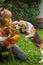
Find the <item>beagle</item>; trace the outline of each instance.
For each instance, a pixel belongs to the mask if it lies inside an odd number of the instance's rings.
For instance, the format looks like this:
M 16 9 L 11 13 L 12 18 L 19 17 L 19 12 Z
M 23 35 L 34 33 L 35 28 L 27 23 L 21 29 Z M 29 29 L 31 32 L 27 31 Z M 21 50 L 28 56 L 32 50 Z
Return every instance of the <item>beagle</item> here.
M 17 28 L 15 29 L 18 29 L 22 31 L 22 32 L 26 32 L 27 36 L 26 34 L 25 39 L 26 42 L 28 38 L 36 45 L 40 48 L 42 56 L 42 58 L 40 62 L 40 63 L 43 62 L 43 41 L 39 35 L 38 34 L 34 26 L 35 25 L 33 25 L 29 22 L 21 20 L 13 23 L 16 23 L 15 27 Z

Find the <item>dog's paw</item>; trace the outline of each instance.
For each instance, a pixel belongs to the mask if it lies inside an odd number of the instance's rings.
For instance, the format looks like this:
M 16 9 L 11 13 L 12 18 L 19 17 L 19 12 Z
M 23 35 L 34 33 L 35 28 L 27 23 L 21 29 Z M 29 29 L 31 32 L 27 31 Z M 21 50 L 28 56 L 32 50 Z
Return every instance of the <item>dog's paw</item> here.
M 27 41 L 27 37 L 25 36 L 24 42 L 26 43 Z
M 42 59 L 38 62 L 41 63 L 43 62 L 43 59 Z
M 43 59 L 43 57 L 40 57 L 40 59 Z
M 27 41 L 27 36 L 25 36 L 25 41 Z

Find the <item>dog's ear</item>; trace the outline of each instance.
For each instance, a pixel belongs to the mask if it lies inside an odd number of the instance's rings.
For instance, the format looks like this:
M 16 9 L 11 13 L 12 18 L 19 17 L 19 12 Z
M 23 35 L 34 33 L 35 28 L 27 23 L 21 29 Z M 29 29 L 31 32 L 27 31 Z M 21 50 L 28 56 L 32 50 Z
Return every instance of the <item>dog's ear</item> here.
M 27 24 L 23 24 L 22 27 L 22 32 L 25 32 L 27 28 Z

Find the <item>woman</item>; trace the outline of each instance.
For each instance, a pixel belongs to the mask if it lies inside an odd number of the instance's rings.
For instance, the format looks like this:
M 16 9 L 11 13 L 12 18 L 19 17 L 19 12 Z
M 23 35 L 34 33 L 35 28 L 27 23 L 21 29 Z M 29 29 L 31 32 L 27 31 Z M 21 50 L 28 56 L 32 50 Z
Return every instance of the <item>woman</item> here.
M 3 8 L 2 8 L 0 8 L 0 29 L 4 27 L 6 25 L 4 24 L 9 25 L 9 22 L 11 25 L 12 21 L 11 19 L 12 15 L 11 11 L 8 10 Z M 0 61 L 4 62 L 3 61 L 3 58 L 1 52 L 7 51 L 7 48 L 2 44 L 4 43 L 0 42 Z M 1 36 L 1 32 L 0 34 Z

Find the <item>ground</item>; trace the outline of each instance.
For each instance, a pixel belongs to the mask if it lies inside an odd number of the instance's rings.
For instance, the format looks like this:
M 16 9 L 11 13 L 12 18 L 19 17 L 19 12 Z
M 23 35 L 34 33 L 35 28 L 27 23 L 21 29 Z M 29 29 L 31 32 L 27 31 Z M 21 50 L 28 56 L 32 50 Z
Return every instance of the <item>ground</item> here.
M 17 59 L 13 58 L 14 59 L 11 58 L 9 53 L 7 52 L 3 53 L 4 59 L 4 63 L 1 63 L 0 61 L 0 65 L 43 65 L 43 63 L 40 64 L 39 62 L 41 55 L 39 48 L 37 48 L 29 39 L 25 44 L 24 40 L 24 36 L 26 35 L 22 34 L 17 44 L 23 51 L 27 54 L 28 58 L 26 61 L 21 61 Z M 43 30 L 38 30 L 38 34 L 43 38 Z

